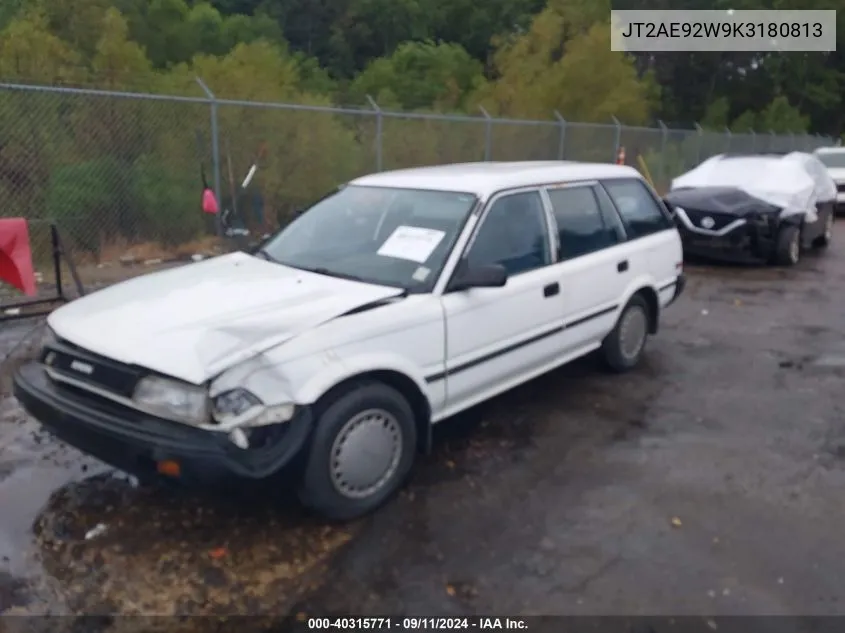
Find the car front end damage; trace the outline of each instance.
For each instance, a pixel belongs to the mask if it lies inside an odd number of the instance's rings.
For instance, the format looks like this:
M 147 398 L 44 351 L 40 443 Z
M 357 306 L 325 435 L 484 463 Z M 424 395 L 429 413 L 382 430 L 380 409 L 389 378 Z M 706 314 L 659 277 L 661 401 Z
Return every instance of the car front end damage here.
M 684 252 L 693 255 L 732 261 L 768 262 L 775 256 L 780 232 L 785 225 L 792 224 L 800 226 L 800 218 L 793 216 L 783 217 L 780 208 L 737 191 L 715 190 L 711 192 L 696 190 L 679 190 L 666 195 L 665 200 L 672 212 L 682 240 Z
M 23 406 L 49 433 L 68 444 L 112 466 L 145 480 L 161 477 L 205 484 L 234 478 L 265 479 L 292 464 L 305 445 L 312 426 L 311 408 L 283 401 L 269 406 L 248 390 L 241 388 L 190 385 L 101 357 L 54 338 L 45 345 L 38 360 L 20 367 L 14 378 L 14 393 Z

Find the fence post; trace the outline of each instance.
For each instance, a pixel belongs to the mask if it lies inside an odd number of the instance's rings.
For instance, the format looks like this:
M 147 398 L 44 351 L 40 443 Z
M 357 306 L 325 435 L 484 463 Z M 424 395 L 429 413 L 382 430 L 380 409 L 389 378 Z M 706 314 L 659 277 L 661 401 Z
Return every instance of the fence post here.
M 615 126 L 615 132 L 614 149 L 612 158 L 611 162 L 615 163 L 619 154 L 621 143 L 621 123 L 615 116 L 611 116 L 612 119 Z
M 732 143 L 732 133 L 728 127 L 725 127 L 726 139 L 726 146 L 725 153 L 729 153 L 731 149 Z
M 702 162 L 703 146 L 703 137 L 704 131 L 698 122 L 694 122 L 694 126 L 698 134 L 699 141 L 698 145 L 697 160 L 697 164 L 700 164 Z
M 661 130 L 661 139 L 660 162 L 660 183 L 664 182 L 666 178 L 666 154 L 668 138 L 668 128 L 663 121 L 658 119 L 658 124 Z
M 489 114 L 483 106 L 479 106 L 479 109 L 485 119 L 485 138 L 484 161 L 491 161 L 492 153 L 492 119 Z
M 554 115 L 559 124 L 560 133 L 559 135 L 558 160 L 564 160 L 565 152 L 565 142 L 566 128 L 567 122 L 557 110 L 555 110 Z
M 749 132 L 751 136 L 751 149 L 752 153 L 756 152 L 756 134 L 753 128 L 749 128 Z
M 775 144 L 776 136 L 777 136 L 774 130 L 770 128 L 770 151 L 776 151 L 775 148 L 776 142 Z
M 383 133 L 383 117 L 382 110 L 371 96 L 367 93 L 366 97 L 370 105 L 375 112 L 376 120 L 376 137 L 375 142 L 376 164 L 376 171 L 381 172 L 383 169 L 383 141 L 382 137 Z
M 210 103 L 210 118 L 212 149 L 212 163 L 214 186 L 214 192 L 218 205 L 222 204 L 221 189 L 220 164 L 219 138 L 218 119 L 218 104 L 215 95 L 200 77 L 195 77 L 196 82 L 205 93 Z M 223 236 L 223 227 L 221 214 L 217 213 L 215 217 L 215 226 L 218 236 Z
M 796 151 L 795 142 L 795 133 L 791 131 L 790 132 L 789 134 L 790 138 L 790 151 Z

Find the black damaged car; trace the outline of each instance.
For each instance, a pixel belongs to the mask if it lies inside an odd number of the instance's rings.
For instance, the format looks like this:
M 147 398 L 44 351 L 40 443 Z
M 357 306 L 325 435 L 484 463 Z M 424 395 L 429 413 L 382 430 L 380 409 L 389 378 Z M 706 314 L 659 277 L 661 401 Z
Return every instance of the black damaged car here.
M 683 241 L 684 253 L 691 255 L 727 261 L 796 265 L 804 250 L 827 247 L 831 242 L 835 212 L 836 186 L 824 167 L 813 155 L 800 151 L 786 154 L 732 154 L 715 156 L 673 181 L 670 191 L 663 198 L 674 217 Z

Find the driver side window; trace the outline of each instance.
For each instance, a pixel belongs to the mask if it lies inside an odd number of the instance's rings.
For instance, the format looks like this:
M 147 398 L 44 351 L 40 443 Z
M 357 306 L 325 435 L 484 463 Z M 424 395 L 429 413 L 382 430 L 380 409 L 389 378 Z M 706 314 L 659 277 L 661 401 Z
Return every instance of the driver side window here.
M 542 201 L 538 192 L 531 191 L 504 196 L 497 199 L 483 220 L 467 255 L 466 259 L 471 266 L 498 264 L 504 266 L 510 276 L 548 266 L 552 261 L 549 243 L 548 227 Z

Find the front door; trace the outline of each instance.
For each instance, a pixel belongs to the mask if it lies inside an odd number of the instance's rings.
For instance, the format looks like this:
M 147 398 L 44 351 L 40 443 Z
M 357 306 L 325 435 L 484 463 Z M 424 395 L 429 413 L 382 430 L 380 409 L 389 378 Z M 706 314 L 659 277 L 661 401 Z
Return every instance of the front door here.
M 498 195 L 492 199 L 463 257 L 469 266 L 497 263 L 505 266 L 509 275 L 506 285 L 500 288 L 477 288 L 446 293 L 441 297 L 446 323 L 446 373 L 447 409 L 460 409 L 472 405 L 541 373 L 560 357 L 563 313 L 559 278 L 554 261 L 549 217 L 538 189 Z

